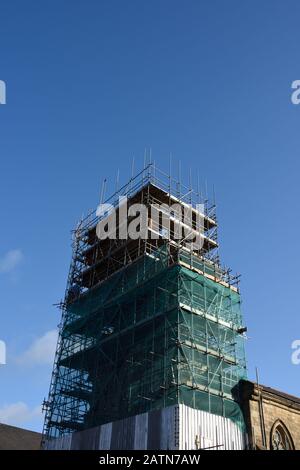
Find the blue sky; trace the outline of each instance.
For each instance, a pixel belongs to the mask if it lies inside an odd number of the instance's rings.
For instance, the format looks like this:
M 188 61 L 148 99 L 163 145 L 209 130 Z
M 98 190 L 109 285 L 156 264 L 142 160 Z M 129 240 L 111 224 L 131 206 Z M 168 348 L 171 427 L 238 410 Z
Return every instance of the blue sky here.
M 7 84 L 7 104 L 0 106 L 0 200 L 1 207 L 0 282 L 1 321 L 0 338 L 7 343 L 7 365 L 0 368 L 0 420 L 41 431 L 40 405 L 48 391 L 56 326 L 59 322 L 59 312 L 53 305 L 63 297 L 70 258 L 70 231 L 83 213 L 97 205 L 103 176 L 108 178 L 108 187 L 113 187 L 118 167 L 124 182 L 130 174 L 132 156 L 141 167 L 145 147 L 152 149 L 153 158 L 160 167 L 167 170 L 170 151 L 175 161 L 181 160 L 186 179 L 190 168 L 199 171 L 201 181 L 216 189 L 222 261 L 242 274 L 241 289 L 245 322 L 248 327 L 247 357 L 250 378 L 254 378 L 255 366 L 259 366 L 261 382 L 299 396 L 299 367 L 291 363 L 291 342 L 300 338 L 299 294 L 299 179 L 300 107 L 291 103 L 291 82 L 300 78 L 298 45 L 300 41 L 299 17 L 300 6 L 298 1 L 189 0 L 185 2 L 176 0 L 88 0 L 43 1 L 3 0 L 0 6 L 0 78 Z

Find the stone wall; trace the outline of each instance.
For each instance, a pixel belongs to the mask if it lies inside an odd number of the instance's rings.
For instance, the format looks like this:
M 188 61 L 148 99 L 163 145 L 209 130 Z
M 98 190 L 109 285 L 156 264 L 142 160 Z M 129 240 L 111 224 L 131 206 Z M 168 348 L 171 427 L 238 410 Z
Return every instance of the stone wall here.
M 274 437 L 276 427 L 280 428 L 286 439 L 295 449 L 300 450 L 300 398 L 295 397 L 265 386 L 258 386 L 252 382 L 244 381 L 242 384 L 243 408 L 247 429 L 250 448 L 263 449 L 268 449 L 272 448 L 272 435 Z

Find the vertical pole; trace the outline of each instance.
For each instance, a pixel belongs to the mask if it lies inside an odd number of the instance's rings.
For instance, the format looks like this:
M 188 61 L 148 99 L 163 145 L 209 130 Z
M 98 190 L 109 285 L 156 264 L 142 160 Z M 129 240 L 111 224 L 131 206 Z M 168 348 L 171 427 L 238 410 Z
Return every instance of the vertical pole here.
M 178 166 L 178 197 L 180 201 L 181 198 L 181 162 L 179 159 Z
M 132 190 L 133 177 L 134 173 L 134 157 L 132 157 L 132 161 L 131 172 L 130 189 L 130 193 Z
M 213 202 L 214 208 L 216 205 L 216 199 L 215 190 L 215 186 L 213 183 Z
M 144 184 L 145 175 L 146 167 L 146 160 L 147 156 L 146 152 L 146 148 L 145 147 L 144 154 L 144 158 L 143 171 L 142 176 L 143 186 Z
M 106 183 L 106 179 L 105 177 L 102 183 L 101 189 L 100 200 L 100 204 L 103 204 L 105 195 Z
M 264 420 L 263 403 L 261 391 L 259 387 L 259 380 L 258 369 L 256 366 L 256 379 L 258 394 L 259 412 L 260 418 L 260 422 L 262 438 L 262 442 L 264 447 L 266 448 L 267 446 L 266 437 L 265 424 Z
M 149 184 L 152 180 L 153 181 L 152 175 L 153 171 L 152 154 L 152 150 L 150 147 L 149 152 Z
M 117 171 L 116 182 L 116 192 L 118 192 L 119 188 L 119 182 L 120 172 L 119 167 Z
M 172 162 L 172 153 L 170 153 L 169 158 L 169 199 L 170 201 L 171 192 L 172 178 L 171 178 Z

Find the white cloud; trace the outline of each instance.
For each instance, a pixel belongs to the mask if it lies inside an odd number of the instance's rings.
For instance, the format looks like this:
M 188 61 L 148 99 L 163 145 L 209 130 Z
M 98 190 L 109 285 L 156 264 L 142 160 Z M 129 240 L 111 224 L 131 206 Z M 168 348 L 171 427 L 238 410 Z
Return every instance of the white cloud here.
M 17 362 L 23 365 L 38 365 L 45 364 L 52 365 L 54 360 L 54 356 L 57 342 L 58 334 L 57 330 L 50 330 L 40 337 L 34 340 L 30 347 L 20 356 L 17 358 Z
M 0 408 L 0 423 L 19 426 L 25 425 L 27 423 L 38 419 L 42 419 L 42 406 L 37 406 L 31 409 L 30 409 L 26 403 L 21 401 L 11 404 L 5 405 Z
M 8 251 L 1 259 L 0 257 L 0 273 L 7 273 L 13 271 L 22 260 L 23 259 L 23 255 L 22 251 L 18 249 Z

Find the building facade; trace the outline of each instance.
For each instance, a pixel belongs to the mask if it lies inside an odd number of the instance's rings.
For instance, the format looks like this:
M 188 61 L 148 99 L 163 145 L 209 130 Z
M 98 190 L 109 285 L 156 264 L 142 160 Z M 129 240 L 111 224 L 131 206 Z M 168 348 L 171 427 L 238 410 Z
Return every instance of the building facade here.
M 13 426 L 5 424 L 0 423 L 0 450 L 39 450 L 41 446 L 42 435 L 39 433 Z
M 245 419 L 248 438 L 248 444 L 250 449 L 280 450 L 300 450 L 300 398 L 284 393 L 272 388 L 261 385 L 248 381 L 241 381 L 242 395 L 242 405 L 244 412 Z

